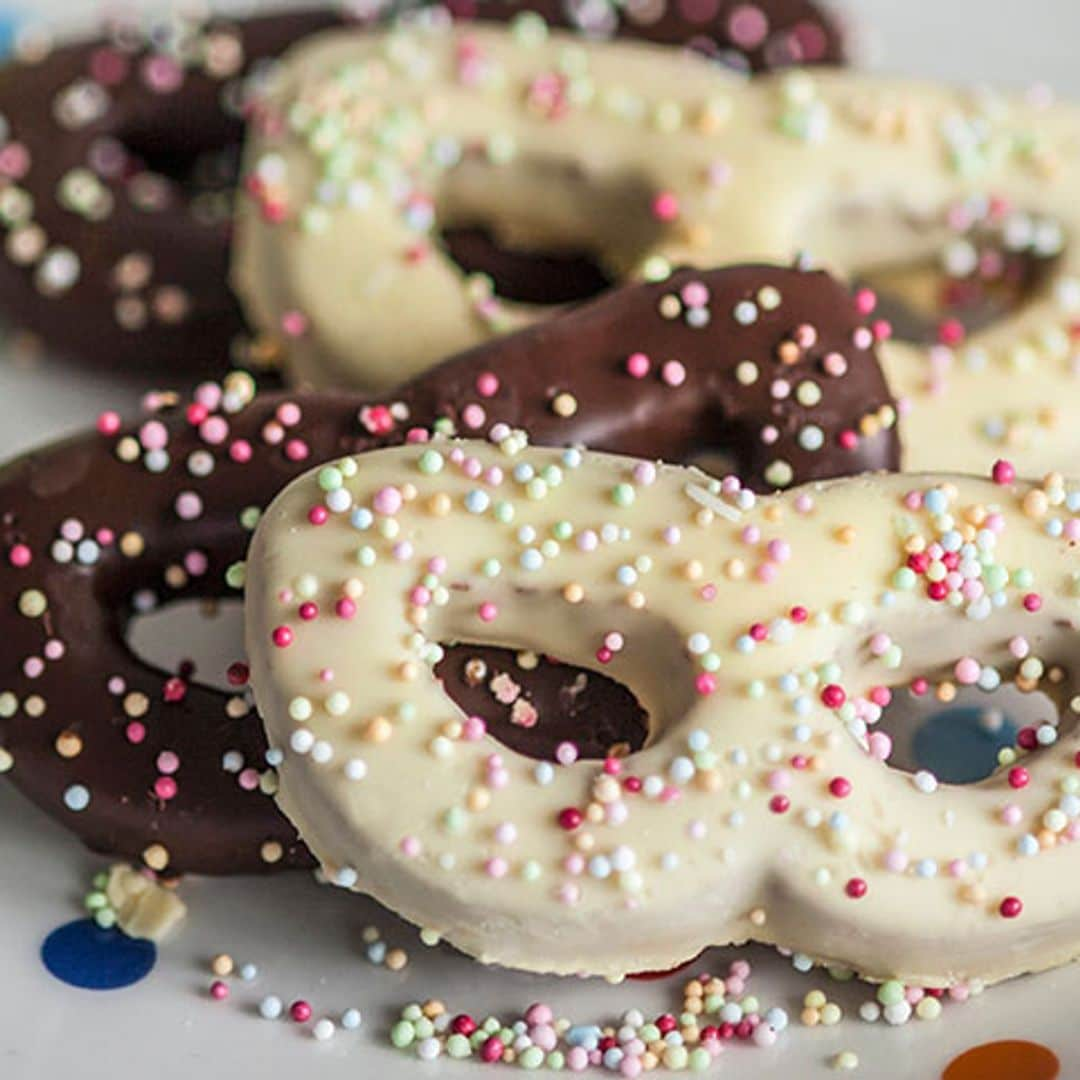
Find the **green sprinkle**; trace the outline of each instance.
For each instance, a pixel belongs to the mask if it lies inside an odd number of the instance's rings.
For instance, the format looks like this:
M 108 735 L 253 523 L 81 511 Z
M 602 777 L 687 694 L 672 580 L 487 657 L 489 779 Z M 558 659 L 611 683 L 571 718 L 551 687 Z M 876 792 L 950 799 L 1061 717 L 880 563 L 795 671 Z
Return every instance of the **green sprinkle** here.
M 444 460 L 442 455 L 437 451 L 433 449 L 428 449 L 424 451 L 419 460 L 419 468 L 422 473 L 426 475 L 435 475 L 441 472 L 444 466 Z
M 449 1057 L 458 1060 L 470 1057 L 472 1052 L 472 1047 L 468 1038 L 462 1034 L 454 1033 L 448 1038 L 446 1044 L 446 1052 Z
M 538 1069 L 543 1065 L 545 1055 L 543 1050 L 537 1046 L 530 1046 L 521 1053 L 518 1058 L 518 1063 L 523 1069 L 532 1070 Z
M 48 602 L 44 593 L 36 589 L 22 591 L 18 599 L 18 609 L 22 615 L 28 618 L 37 618 L 44 614 L 48 607 Z
M 340 470 L 334 466 L 326 466 L 319 471 L 318 476 L 318 484 L 321 489 L 326 492 L 334 491 L 339 489 L 343 486 L 344 478 Z
M 392 1044 L 397 1048 L 402 1049 L 411 1045 L 414 1041 L 416 1037 L 416 1032 L 412 1023 L 406 1020 L 401 1020 L 392 1027 L 390 1035 Z
M 889 980 L 879 986 L 876 995 L 878 1001 L 881 1005 L 886 1006 L 898 1004 L 905 999 L 905 991 L 903 983 L 897 980 Z
M 254 531 L 258 525 L 261 518 L 261 509 L 255 506 L 251 506 L 241 510 L 238 519 L 242 527 L 247 531 Z
M 94 921 L 101 929 L 111 929 L 117 924 L 117 913 L 110 907 L 104 907 L 94 913 Z
M 628 483 L 623 482 L 615 485 L 611 492 L 612 501 L 618 506 L 625 508 L 630 506 L 634 503 L 636 494 L 632 485 Z

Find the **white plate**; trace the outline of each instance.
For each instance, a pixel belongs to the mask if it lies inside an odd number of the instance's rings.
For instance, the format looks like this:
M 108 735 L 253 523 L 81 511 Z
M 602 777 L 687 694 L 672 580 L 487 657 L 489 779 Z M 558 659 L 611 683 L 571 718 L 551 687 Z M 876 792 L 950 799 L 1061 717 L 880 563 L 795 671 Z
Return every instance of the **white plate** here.
M 511 1019 L 535 999 L 547 1000 L 576 1022 L 609 1022 L 631 1005 L 652 1013 L 678 1008 L 682 978 L 612 987 L 595 981 L 553 980 L 484 969 L 444 948 L 425 949 L 412 930 L 370 903 L 318 886 L 304 873 L 259 880 L 189 880 L 181 888 L 191 913 L 180 935 L 161 949 L 156 968 L 146 980 L 125 991 L 98 993 L 70 989 L 47 974 L 37 952 L 47 932 L 80 915 L 79 901 L 93 872 L 104 866 L 6 786 L 0 786 L 0 1076 L 5 1080 L 41 1080 L 69 1075 L 118 1080 L 149 1074 L 161 1080 L 224 1075 L 248 1067 L 267 1080 L 305 1076 L 410 1080 L 423 1076 L 468 1076 L 478 1063 L 421 1065 L 387 1045 L 387 1031 L 398 1007 L 413 999 L 443 998 L 452 1011 L 499 1012 Z M 1080 1045 L 1072 1012 L 1080 994 L 1080 965 L 1007 984 L 963 1005 L 947 1005 L 942 1020 L 891 1028 L 857 1020 L 857 1004 L 871 996 L 865 986 L 836 984 L 822 974 L 798 975 L 776 954 L 752 949 L 711 952 L 694 968 L 723 973 L 729 960 L 742 955 L 754 963 L 753 992 L 797 1017 L 803 993 L 819 985 L 844 1007 L 847 1017 L 833 1029 L 802 1029 L 796 1020 L 773 1049 L 734 1046 L 725 1052 L 721 1071 L 737 1077 L 831 1075 L 830 1060 L 839 1050 L 856 1050 L 862 1077 L 936 1077 L 956 1052 L 1001 1037 L 1040 1040 L 1061 1056 L 1063 1077 L 1080 1075 Z M 1080 72 L 1075 63 L 1080 7 L 1057 0 L 918 0 L 853 0 L 849 5 L 873 28 L 890 69 L 907 73 L 1021 85 L 1041 78 L 1080 98 Z M 130 407 L 141 387 L 48 364 L 37 369 L 0 368 L 0 457 L 89 422 L 102 407 Z M 306 1028 L 258 1019 L 257 1002 L 271 992 L 287 1000 L 306 998 L 320 1017 L 358 1006 L 366 1018 L 362 1028 L 316 1044 Z M 222 951 L 260 966 L 256 983 L 232 980 L 232 997 L 221 1004 L 208 999 L 208 957 Z M 364 958 L 361 931 L 366 924 L 378 925 L 389 944 L 407 947 L 412 962 L 396 975 Z M 38 0 L 33 10 L 68 19 L 82 18 L 95 5 L 64 0 Z

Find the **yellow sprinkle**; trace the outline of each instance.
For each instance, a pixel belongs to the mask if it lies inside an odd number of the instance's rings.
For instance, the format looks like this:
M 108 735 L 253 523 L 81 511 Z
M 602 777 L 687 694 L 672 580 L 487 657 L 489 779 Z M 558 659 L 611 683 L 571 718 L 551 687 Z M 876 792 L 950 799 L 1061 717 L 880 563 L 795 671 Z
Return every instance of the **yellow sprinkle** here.
M 155 843 L 149 846 L 142 852 L 142 859 L 146 866 L 155 871 L 160 872 L 166 869 L 170 860 L 170 855 L 167 848 L 164 845 Z
M 232 957 L 227 954 L 218 954 L 212 958 L 210 965 L 211 972 L 215 975 L 221 977 L 226 977 L 232 974 L 234 970 L 234 962 Z
M 854 543 L 857 534 L 853 525 L 843 525 L 836 529 L 834 535 L 836 540 L 841 544 L 848 545 Z
M 726 577 L 732 580 L 740 580 L 745 576 L 746 570 L 745 564 L 743 560 L 738 558 L 733 558 L 726 561 L 724 565 L 724 572 Z
M 585 590 L 579 583 L 570 583 L 563 587 L 562 593 L 564 600 L 572 604 L 578 604 L 585 598 Z
M 556 395 L 551 404 L 552 410 L 557 416 L 564 418 L 569 418 L 575 415 L 578 410 L 578 403 L 576 398 L 571 393 L 563 392 Z
M 260 856 L 263 861 L 270 865 L 275 864 L 283 858 L 284 852 L 282 845 L 276 841 L 265 841 L 260 848 Z
M 66 759 L 76 758 L 83 750 L 83 742 L 80 736 L 73 732 L 66 731 L 60 733 L 55 740 L 55 749 L 60 756 Z
M 485 786 L 476 786 L 470 790 L 467 796 L 466 801 L 467 808 L 473 812 L 481 812 L 487 809 L 491 801 L 491 793 Z
M 121 537 L 119 541 L 119 550 L 125 557 L 132 558 L 136 558 L 142 555 L 145 550 L 145 541 L 141 534 L 134 532 L 126 532 Z
M 364 737 L 369 741 L 377 743 L 383 743 L 389 740 L 393 734 L 393 726 L 385 716 L 377 716 L 369 720 L 366 726 Z

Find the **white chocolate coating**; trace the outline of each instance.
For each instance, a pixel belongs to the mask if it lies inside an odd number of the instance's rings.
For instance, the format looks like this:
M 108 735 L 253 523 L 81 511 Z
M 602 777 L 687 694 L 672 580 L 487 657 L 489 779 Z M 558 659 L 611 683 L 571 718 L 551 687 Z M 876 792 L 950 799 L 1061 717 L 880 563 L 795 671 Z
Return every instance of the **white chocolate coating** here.
M 300 382 L 382 389 L 454 352 L 539 316 L 540 311 L 481 296 L 438 246 L 438 225 L 485 222 L 502 238 L 523 246 L 587 245 L 617 281 L 683 263 L 703 267 L 748 260 L 785 261 L 805 249 L 827 268 L 847 276 L 938 252 L 944 230 L 912 227 L 909 216 L 940 221 L 949 205 L 973 196 L 992 196 L 1058 223 L 1067 244 L 1044 289 L 1029 302 L 952 350 L 883 342 L 881 353 L 891 385 L 907 407 L 902 426 L 906 469 L 983 470 L 1002 453 L 1026 476 L 1063 466 L 1080 450 L 1080 428 L 1067 420 L 1080 406 L 1080 383 L 1070 330 L 1080 311 L 1080 252 L 1067 241 L 1080 233 L 1080 109 L 845 72 L 797 73 L 739 82 L 697 57 L 625 42 L 582 44 L 553 31 L 545 41 L 526 43 L 501 27 L 324 34 L 293 51 L 268 101 L 268 113 L 285 132 L 253 134 L 246 163 L 261 195 L 242 200 L 234 278 L 253 320 L 266 335 L 286 341 L 291 376 Z M 562 70 L 576 73 L 563 89 L 571 101 L 555 120 L 535 87 Z M 675 196 L 677 216 L 658 221 L 652 201 L 659 194 Z M 267 224 L 266 206 L 285 215 L 283 224 Z M 439 154 L 465 165 L 430 164 Z M 345 116 L 358 134 L 341 135 Z
M 710 945 L 755 938 L 851 967 L 867 976 L 940 986 L 975 977 L 990 981 L 1064 962 L 1080 952 L 1080 771 L 1074 761 L 1080 740 L 1071 717 L 1039 734 L 1048 744 L 1022 760 L 1027 776 L 1006 769 L 970 787 L 939 785 L 886 767 L 877 723 L 886 687 L 902 688 L 918 677 L 991 686 L 999 678 L 1071 698 L 1076 673 L 1057 669 L 1075 650 L 1080 491 L 1053 477 L 1040 488 L 945 476 L 873 476 L 817 485 L 762 499 L 692 470 L 597 454 L 525 448 L 513 435 L 500 444 L 453 442 L 375 451 L 307 475 L 286 488 L 261 520 L 247 568 L 247 643 L 257 701 L 273 744 L 284 748 L 279 801 L 337 884 L 366 892 L 482 960 L 542 971 L 612 975 L 671 966 Z M 468 724 L 431 673 L 441 641 L 524 647 L 605 672 L 631 686 L 650 713 L 651 739 L 612 776 L 597 761 L 537 766 Z M 558 815 L 569 806 L 584 814 L 577 828 L 564 828 Z M 1025 833 L 1036 837 L 1037 855 L 1021 854 Z M 926 567 L 906 567 L 922 551 Z

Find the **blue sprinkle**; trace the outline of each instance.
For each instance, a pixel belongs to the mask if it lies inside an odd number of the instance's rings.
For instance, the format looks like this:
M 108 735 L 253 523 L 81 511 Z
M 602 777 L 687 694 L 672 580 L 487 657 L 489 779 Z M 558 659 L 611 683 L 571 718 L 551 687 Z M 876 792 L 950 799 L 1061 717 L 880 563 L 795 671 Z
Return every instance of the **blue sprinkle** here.
M 136 984 L 148 975 L 155 966 L 157 951 L 153 942 L 129 937 L 116 928 L 102 929 L 91 919 L 81 919 L 67 924 L 53 931 L 41 945 L 41 958 L 47 970 L 59 980 L 73 987 L 91 990 L 107 990 L 120 989 Z

